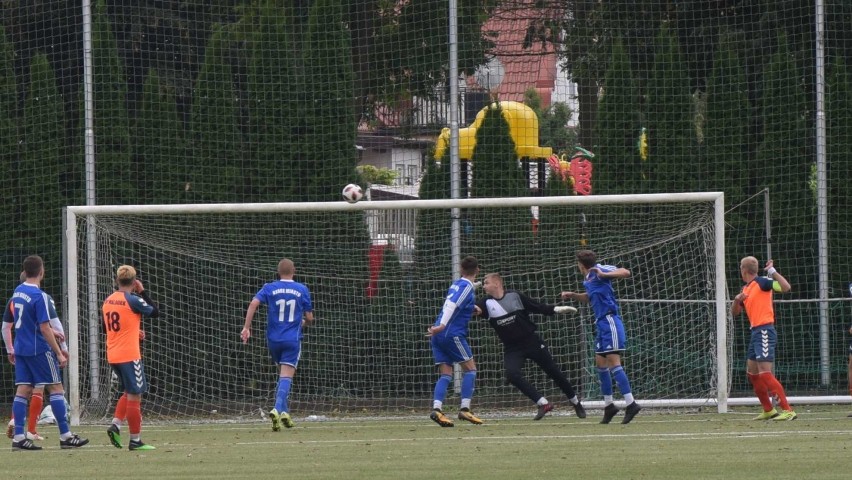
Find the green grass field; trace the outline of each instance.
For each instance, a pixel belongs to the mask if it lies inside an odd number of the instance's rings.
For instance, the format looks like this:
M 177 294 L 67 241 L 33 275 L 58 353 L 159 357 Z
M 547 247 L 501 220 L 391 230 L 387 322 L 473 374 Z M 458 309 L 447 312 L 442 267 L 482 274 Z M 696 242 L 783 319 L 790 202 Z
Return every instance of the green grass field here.
M 730 414 L 665 414 L 646 409 L 630 424 L 599 425 L 599 412 L 591 411 L 587 420 L 556 414 L 536 423 L 529 418 L 487 418 L 484 426 L 457 423 L 455 428 L 440 428 L 426 418 L 312 421 L 298 418 L 295 428 L 274 433 L 267 423 L 194 425 L 146 425 L 142 438 L 158 450 L 142 453 L 116 449 L 108 443 L 104 426 L 83 426 L 75 430 L 93 441 L 81 450 L 59 450 L 55 426 L 41 426 L 42 433 L 48 435 L 42 452 L 12 452 L 5 448 L 0 455 L 1 478 L 141 479 L 156 480 L 177 478 L 328 479 L 463 479 L 468 480 L 576 478 L 625 479 L 852 479 L 852 418 L 848 418 L 848 406 L 797 407 L 800 418 L 791 422 L 752 422 L 757 409 L 740 407 Z

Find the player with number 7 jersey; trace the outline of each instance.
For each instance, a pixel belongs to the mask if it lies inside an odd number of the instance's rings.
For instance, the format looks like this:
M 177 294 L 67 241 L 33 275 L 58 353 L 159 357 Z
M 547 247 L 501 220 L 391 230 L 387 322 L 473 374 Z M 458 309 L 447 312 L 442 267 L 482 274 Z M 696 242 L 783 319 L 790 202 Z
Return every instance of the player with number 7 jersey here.
M 110 441 L 117 448 L 123 448 L 120 433 L 123 422 L 127 421 L 130 433 L 129 450 L 154 450 L 153 446 L 145 444 L 141 441 L 141 395 L 148 389 L 141 357 L 140 341 L 145 338 L 141 325 L 142 317 L 158 317 L 159 310 L 137 278 L 135 269 L 128 265 L 122 265 L 117 269 L 116 278 L 118 289 L 103 302 L 102 310 L 107 339 L 106 353 L 108 362 L 119 381 L 122 394 L 116 405 L 112 425 L 106 430 Z

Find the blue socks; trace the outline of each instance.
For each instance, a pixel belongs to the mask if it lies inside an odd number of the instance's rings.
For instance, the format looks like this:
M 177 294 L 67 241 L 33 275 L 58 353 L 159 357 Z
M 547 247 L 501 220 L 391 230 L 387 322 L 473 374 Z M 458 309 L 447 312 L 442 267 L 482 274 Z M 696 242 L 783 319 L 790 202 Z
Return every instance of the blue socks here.
M 611 369 L 611 373 L 615 380 L 622 395 L 626 397 L 627 395 L 631 394 L 631 387 L 628 379 L 623 367 L 619 365 Z
M 14 418 L 14 435 L 24 435 L 25 424 L 28 413 L 28 402 L 26 397 L 16 395 L 13 401 L 12 409 Z
M 65 402 L 64 393 L 52 393 L 50 396 L 50 402 L 51 408 L 61 435 L 66 434 L 70 432 L 67 419 L 67 411 Z
M 474 387 L 477 371 L 475 370 L 465 371 L 462 378 L 461 393 L 461 397 L 464 401 L 464 399 L 471 399 L 474 391 Z
M 289 412 L 288 407 L 288 398 L 292 383 L 292 377 L 279 377 L 278 388 L 277 387 L 275 409 L 280 413 Z
M 613 396 L 613 387 L 612 378 L 609 369 L 605 367 L 597 367 L 597 371 L 600 382 L 600 386 L 602 395 L 607 396 Z
M 452 380 L 452 375 L 444 375 L 442 374 L 436 382 L 434 391 L 433 400 L 437 401 L 442 403 L 446 396 L 447 391 Z

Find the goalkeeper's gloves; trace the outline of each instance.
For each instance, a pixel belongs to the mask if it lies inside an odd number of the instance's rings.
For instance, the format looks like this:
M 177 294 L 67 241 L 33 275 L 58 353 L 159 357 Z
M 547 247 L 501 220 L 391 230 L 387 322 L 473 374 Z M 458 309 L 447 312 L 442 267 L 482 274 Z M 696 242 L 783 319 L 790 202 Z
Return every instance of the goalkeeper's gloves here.
M 577 311 L 578 310 L 574 307 L 570 306 L 555 306 L 554 309 L 554 313 L 560 314 L 563 313 L 576 313 Z

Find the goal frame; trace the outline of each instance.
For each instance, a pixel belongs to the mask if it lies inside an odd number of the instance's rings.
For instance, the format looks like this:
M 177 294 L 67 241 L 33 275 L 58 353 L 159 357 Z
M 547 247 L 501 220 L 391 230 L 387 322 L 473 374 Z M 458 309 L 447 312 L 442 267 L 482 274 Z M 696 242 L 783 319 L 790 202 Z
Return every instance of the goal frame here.
M 80 341 L 80 311 L 78 257 L 79 242 L 77 222 L 81 216 L 91 222 L 99 215 L 124 215 L 133 216 L 151 214 L 230 214 L 276 212 L 322 212 L 406 209 L 468 209 L 504 207 L 543 207 L 561 205 L 573 206 L 594 205 L 682 203 L 714 203 L 715 260 L 716 373 L 717 374 L 716 398 L 646 400 L 643 405 L 661 407 L 716 407 L 719 413 L 726 413 L 731 404 L 757 404 L 757 398 L 728 399 L 730 386 L 728 356 L 728 298 L 724 263 L 725 249 L 724 192 L 692 192 L 683 193 L 577 196 L 448 199 L 436 200 L 362 201 L 354 204 L 343 202 L 249 203 L 213 204 L 124 205 L 81 206 L 65 207 L 63 245 L 64 262 L 63 277 L 68 333 L 69 358 L 67 379 L 72 425 L 78 425 L 80 421 L 80 369 L 85 367 L 79 363 Z M 603 407 L 603 402 L 588 401 L 583 403 L 592 408 Z M 94 283 L 94 269 L 90 266 L 87 274 L 88 282 Z M 95 248 L 94 239 L 88 239 L 85 249 Z M 89 312 L 99 311 L 96 305 L 90 305 Z M 88 344 L 97 348 L 97 343 L 90 340 Z M 98 302 L 96 298 L 87 298 L 88 302 Z M 88 334 L 98 335 L 97 331 Z

